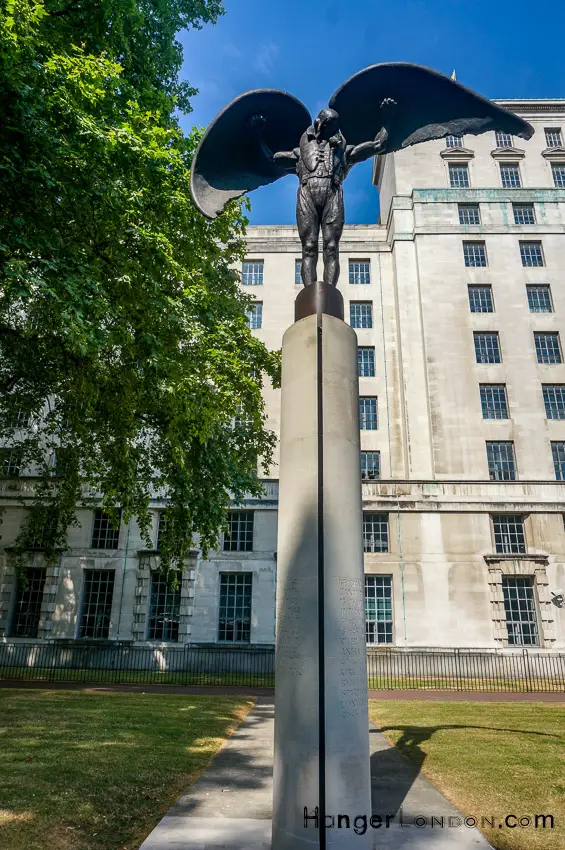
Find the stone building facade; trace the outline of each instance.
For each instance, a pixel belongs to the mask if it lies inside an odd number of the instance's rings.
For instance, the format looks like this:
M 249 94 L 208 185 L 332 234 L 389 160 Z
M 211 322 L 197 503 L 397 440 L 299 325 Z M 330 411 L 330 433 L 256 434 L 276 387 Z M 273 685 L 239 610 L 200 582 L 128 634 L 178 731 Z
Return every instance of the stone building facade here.
M 374 181 L 380 192 L 380 223 L 368 226 L 346 226 L 341 245 L 341 280 L 347 318 L 358 335 L 365 559 L 368 643 L 408 647 L 565 647 L 565 613 L 551 599 L 565 584 L 565 313 L 565 100 L 501 101 L 533 124 L 537 132 L 529 142 L 494 133 L 431 142 L 375 160 Z M 191 552 L 179 590 L 172 592 L 157 576 L 159 514 L 165 504 L 155 502 L 154 550 L 145 550 L 134 521 L 114 535 L 99 512 L 81 511 L 57 566 L 43 569 L 40 553 L 30 556 L 30 585 L 19 589 L 5 553 L 0 562 L 0 633 L 8 639 L 108 639 L 149 643 L 272 645 L 274 641 L 278 467 L 266 471 L 264 498 L 235 507 L 219 552 Z M 293 306 L 300 282 L 300 244 L 295 227 L 261 226 L 248 229 L 248 258 L 242 270 L 242 286 L 256 298 L 249 320 L 254 333 L 273 349 L 280 348 L 283 333 L 293 320 Z M 21 519 L 17 490 L 30 486 L 23 476 L 0 489 L 4 512 L 1 544 L 8 549 Z M 280 391 L 264 388 L 269 428 L 279 430 Z

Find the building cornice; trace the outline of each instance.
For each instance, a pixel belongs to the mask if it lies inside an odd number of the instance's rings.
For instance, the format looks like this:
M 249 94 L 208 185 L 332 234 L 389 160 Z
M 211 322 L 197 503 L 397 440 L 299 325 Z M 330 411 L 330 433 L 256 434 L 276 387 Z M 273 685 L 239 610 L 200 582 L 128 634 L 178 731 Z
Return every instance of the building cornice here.
M 548 114 L 565 115 L 565 99 L 495 99 L 493 102 L 502 107 L 518 114 L 539 115 L 544 116 Z
M 497 148 L 491 151 L 491 157 L 497 161 L 508 162 L 512 162 L 523 159 L 525 156 L 525 150 L 519 149 L 512 147 Z

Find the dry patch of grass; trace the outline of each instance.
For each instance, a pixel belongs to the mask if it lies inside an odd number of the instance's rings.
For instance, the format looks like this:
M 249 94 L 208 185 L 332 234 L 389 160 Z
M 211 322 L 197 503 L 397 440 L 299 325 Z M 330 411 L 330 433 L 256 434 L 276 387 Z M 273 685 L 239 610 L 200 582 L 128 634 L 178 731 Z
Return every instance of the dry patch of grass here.
M 0 847 L 5 850 L 135 850 L 181 793 L 197 778 L 253 704 L 245 698 L 230 697 L 145 694 L 1 690 L 0 699 Z
M 565 704 L 396 701 L 371 701 L 369 709 L 371 719 L 404 756 L 421 766 L 421 770 L 464 815 L 480 818 L 494 816 L 496 828 L 482 828 L 489 842 L 498 850 L 561 850 L 565 845 Z M 498 824 L 511 814 L 532 819 L 532 825 L 498 828 Z M 534 828 L 533 823 L 536 814 L 552 814 L 556 828 Z

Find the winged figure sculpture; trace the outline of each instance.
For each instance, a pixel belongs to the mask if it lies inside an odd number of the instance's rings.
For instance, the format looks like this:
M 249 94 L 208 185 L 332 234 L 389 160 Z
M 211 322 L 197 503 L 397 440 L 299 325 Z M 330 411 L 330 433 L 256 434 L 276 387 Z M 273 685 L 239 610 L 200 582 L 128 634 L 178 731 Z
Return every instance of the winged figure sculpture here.
M 196 152 L 191 175 L 191 191 L 198 209 L 209 218 L 215 218 L 229 201 L 292 172 L 298 175 L 297 222 L 302 248 L 302 281 L 307 286 L 316 282 L 320 230 L 322 238 L 325 284 L 336 286 L 339 276 L 339 243 L 344 225 L 343 182 L 352 166 L 377 154 L 392 153 L 408 146 L 449 135 L 476 134 L 496 130 L 529 139 L 535 130 L 527 122 L 443 74 L 424 67 L 406 63 L 387 63 L 370 66 L 357 73 L 340 86 L 313 122 L 305 106 L 290 93 L 272 89 L 259 89 L 242 94 L 225 107 L 208 127 Z

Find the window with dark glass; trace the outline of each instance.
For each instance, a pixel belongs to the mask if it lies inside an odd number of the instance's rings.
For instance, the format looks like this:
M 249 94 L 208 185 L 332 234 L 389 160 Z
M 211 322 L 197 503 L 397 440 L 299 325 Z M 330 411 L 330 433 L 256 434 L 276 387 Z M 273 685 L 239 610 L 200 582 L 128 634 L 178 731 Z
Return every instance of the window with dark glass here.
M 508 410 L 506 388 L 505 384 L 482 384 L 480 387 L 480 394 L 483 418 L 488 419 L 508 419 Z
M 468 291 L 470 310 L 473 313 L 490 313 L 494 312 L 492 289 L 491 285 L 468 285 Z
M 363 511 L 363 546 L 365 552 L 388 552 L 388 514 L 376 513 Z
M 502 575 L 502 586 L 509 645 L 524 646 L 539 646 L 539 638 L 534 596 L 533 576 L 514 576 Z
M 536 224 L 534 204 L 532 203 L 513 203 L 512 206 L 513 209 L 514 223 L 518 225 Z
M 251 260 L 249 261 L 244 261 L 242 265 L 242 285 L 263 285 L 264 265 L 264 260 Z
M 518 164 L 514 163 L 500 163 L 501 182 L 503 188 L 520 188 L 521 184 L 520 173 Z
M 490 480 L 516 480 L 516 471 L 513 441 L 487 441 L 486 443 L 489 474 Z
M 250 637 L 252 594 L 252 573 L 235 573 L 221 572 L 220 577 L 220 594 L 218 636 L 219 642 L 233 642 L 250 643 Z
M 26 638 L 37 638 L 46 576 L 46 568 L 26 568 L 22 575 L 18 573 L 16 581 L 16 596 L 11 619 L 10 633 L 11 637 Z
M 302 259 L 295 259 L 295 285 L 303 285 L 302 276 Z
M 560 147 L 563 146 L 563 140 L 561 128 L 545 128 L 545 132 L 546 142 L 548 148 Z
M 78 638 L 108 639 L 109 633 L 115 575 L 115 570 L 84 570 L 84 587 L 78 633 Z
M 549 285 L 542 284 L 540 285 L 526 285 L 528 301 L 530 312 L 539 313 L 549 313 L 553 312 L 553 308 L 550 289 Z
M 361 450 L 361 476 L 362 480 L 373 480 L 380 479 L 380 451 L 369 451 Z
M 157 527 L 157 532 L 156 549 L 159 550 L 161 546 L 166 530 L 167 526 L 167 519 L 166 512 L 163 510 L 158 512 Z
M 390 644 L 393 640 L 392 588 L 392 575 L 365 575 L 365 601 L 366 623 L 366 644 Z
M 543 396 L 547 419 L 565 419 L 565 384 L 553 384 L 555 385 L 544 384 L 542 386 Z
M 180 581 L 178 587 L 172 590 L 167 575 L 152 571 L 151 580 L 151 587 L 148 629 L 148 639 L 173 642 L 178 642 L 180 614 Z
M 358 302 L 352 301 L 350 304 L 350 326 L 353 328 L 373 328 L 373 321 L 372 302 Z
M 113 528 L 110 518 L 101 508 L 94 511 L 94 520 L 91 545 L 91 548 L 98 549 L 117 549 L 119 541 L 119 527 Z
M 451 134 L 446 136 L 446 148 L 463 148 L 463 136 Z
M 462 225 L 481 225 L 480 215 L 479 204 L 458 204 L 459 222 Z
M 253 551 L 253 539 L 254 515 L 253 511 L 230 511 L 227 518 L 228 530 L 224 533 L 223 542 L 223 551 Z
M 357 350 L 358 356 L 358 377 L 375 377 L 375 354 L 374 347 L 359 346 Z
M 477 363 L 500 363 L 501 359 L 499 337 L 497 332 L 474 332 L 474 343 Z
M 544 266 L 544 260 L 542 248 L 542 243 L 539 241 L 520 241 L 520 253 L 523 267 L 540 267 Z
M 557 332 L 534 332 L 534 340 L 538 363 L 553 364 L 557 364 L 562 362 L 559 335 Z
M 513 147 L 513 138 L 511 134 L 503 132 L 497 131 L 496 130 L 495 137 L 496 148 L 506 148 Z
M 12 478 L 20 476 L 22 458 L 22 451 L 18 448 L 0 448 L 0 472 L 2 478 Z
M 378 425 L 377 420 L 377 397 L 362 397 L 359 398 L 359 408 L 360 430 L 377 430 Z
M 366 260 L 349 260 L 349 284 L 358 285 L 366 285 L 370 284 L 370 261 Z
M 262 326 L 262 310 L 263 306 L 262 302 L 256 302 L 250 306 L 246 312 L 247 318 L 247 322 L 250 329 L 260 329 Z
M 464 262 L 466 267 L 486 267 L 487 263 L 486 246 L 484 242 L 477 242 L 463 241 Z
M 552 454 L 556 480 L 565 480 L 565 442 L 561 441 L 552 441 L 551 444 Z
M 524 531 L 524 519 L 522 515 L 508 514 L 492 515 L 493 528 L 496 552 L 502 554 L 522 554 L 526 552 L 526 547 Z
M 448 167 L 449 171 L 450 188 L 469 188 L 470 185 L 468 165 L 464 164 L 456 164 L 450 163 Z
M 553 163 L 552 166 L 552 173 L 555 187 L 561 188 L 565 188 L 565 163 Z

